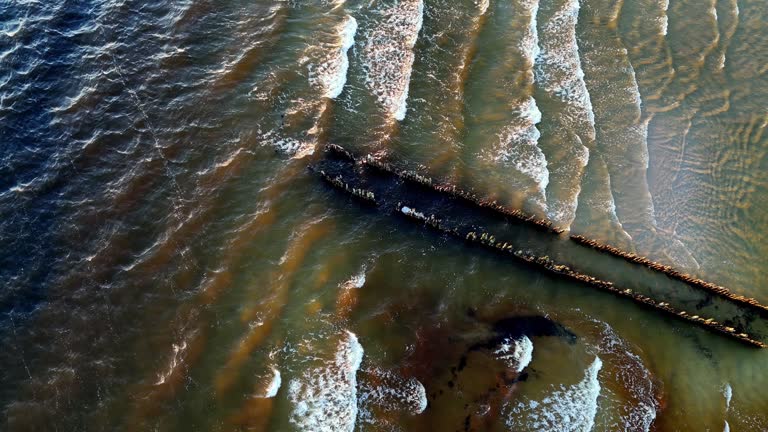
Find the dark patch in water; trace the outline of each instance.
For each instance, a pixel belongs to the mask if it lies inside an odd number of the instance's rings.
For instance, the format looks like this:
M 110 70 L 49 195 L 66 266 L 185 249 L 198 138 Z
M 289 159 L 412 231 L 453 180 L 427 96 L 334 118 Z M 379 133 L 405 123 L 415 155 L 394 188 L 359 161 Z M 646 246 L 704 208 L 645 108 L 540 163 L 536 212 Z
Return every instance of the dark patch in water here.
M 502 319 L 493 324 L 493 328 L 496 333 L 515 339 L 525 336 L 531 337 L 554 336 L 561 337 L 567 340 L 569 344 L 573 344 L 577 341 L 577 336 L 563 325 L 543 316 L 526 316 L 522 317 L 513 317 Z
M 696 306 L 697 309 L 701 309 L 707 306 L 709 306 L 713 304 L 713 297 L 709 295 L 707 295 L 704 299 L 698 302 Z

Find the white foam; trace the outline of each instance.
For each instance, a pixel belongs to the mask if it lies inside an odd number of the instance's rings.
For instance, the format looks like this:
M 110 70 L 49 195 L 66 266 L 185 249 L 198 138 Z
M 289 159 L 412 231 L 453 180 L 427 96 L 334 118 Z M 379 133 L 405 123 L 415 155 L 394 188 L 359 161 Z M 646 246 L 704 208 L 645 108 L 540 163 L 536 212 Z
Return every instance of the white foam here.
M 8 190 L 11 192 L 19 194 L 24 193 L 26 190 L 26 188 L 22 186 L 18 185 L 12 187 Z
M 366 281 L 366 268 L 364 265 L 361 270 L 357 274 L 353 276 L 348 280 L 341 284 L 341 287 L 345 289 L 357 289 L 361 288 L 365 285 Z
M 662 34 L 665 36 L 668 34 L 668 16 L 669 0 L 663 0 L 663 13 L 664 13 L 661 19 Z
M 542 196 L 549 182 L 549 175 L 546 158 L 538 146 L 539 132 L 535 125 L 541 121 L 541 114 L 533 97 L 528 97 L 515 110 L 517 119 L 511 124 L 505 127 L 498 135 L 499 145 L 494 155 L 495 159 L 512 164 L 520 172 L 534 180 L 537 184 Z
M 346 3 L 346 0 L 327 0 L 323 3 L 331 5 L 333 7 L 332 10 L 334 10 L 342 6 Z
M 187 344 L 186 339 L 179 344 L 172 344 L 172 353 L 170 361 L 166 371 L 160 374 L 157 381 L 156 380 L 155 385 L 160 385 L 164 384 L 167 380 L 183 362 L 181 357 L 187 348 Z
M 6 37 L 11 39 L 15 38 L 18 33 L 25 27 L 27 21 L 26 18 L 17 18 L 17 19 L 4 22 L 2 27 L 0 27 L 0 34 L 2 34 Z
M 537 85 L 560 100 L 569 104 L 569 116 L 585 120 L 590 126 L 589 130 L 584 131 L 590 138 L 594 140 L 594 114 L 590 96 L 584 81 L 584 74 L 581 63 L 576 36 L 576 29 L 580 7 L 578 0 L 571 0 L 563 5 L 563 8 L 555 12 L 550 20 L 543 26 L 540 38 L 540 49 L 535 68 Z
M 529 365 L 532 360 L 533 348 L 533 342 L 526 336 L 521 336 L 523 337 L 517 340 L 506 338 L 494 352 L 502 360 L 512 369 L 519 373 Z
M 273 147 L 280 152 L 290 155 L 295 159 L 300 159 L 313 154 L 315 149 L 315 143 L 310 140 L 302 139 L 281 135 L 280 131 L 276 130 L 271 130 L 261 135 L 260 137 L 265 144 Z
M 491 0 L 476 0 L 476 4 L 479 10 L 479 14 L 480 16 L 485 15 L 489 7 L 490 1 Z
M 530 20 L 527 32 L 522 38 L 522 45 L 527 63 L 533 65 L 535 62 L 541 51 L 539 43 L 538 26 L 537 18 L 539 6 L 538 0 L 532 0 L 522 3 L 521 5 L 530 18 Z
M 263 397 L 268 398 L 272 398 L 276 396 L 280 388 L 282 383 L 282 379 L 281 374 L 277 369 L 273 367 L 272 370 L 273 375 L 266 389 Z
M 602 367 L 602 360 L 597 356 L 585 373 L 584 379 L 575 385 L 567 386 L 561 385 L 539 401 L 528 399 L 519 400 L 509 411 L 506 423 L 511 430 L 525 429 L 555 431 L 591 431 L 595 423 L 595 418 L 597 411 L 597 401 L 601 388 L 598 378 L 598 374 Z
M 293 406 L 293 410 L 290 416 L 290 422 L 300 431 L 324 432 L 353 431 L 358 413 L 357 396 L 357 380 L 356 375 L 363 357 L 363 349 L 354 333 L 346 331 L 338 345 L 335 357 L 329 364 L 308 370 L 299 377 L 290 381 L 288 388 L 288 397 Z
M 731 385 L 727 382 L 724 386 L 722 391 L 726 401 L 726 411 L 730 409 L 731 399 L 732 401 L 733 391 Z
M 427 408 L 428 402 L 425 389 L 422 383 L 413 377 L 404 377 L 396 372 L 376 368 L 366 369 L 367 375 L 371 375 L 374 379 L 361 380 L 358 402 L 360 423 L 379 425 L 384 421 L 376 417 L 375 412 L 403 412 L 413 415 L 421 414 Z
M 632 352 L 628 344 L 620 338 L 613 328 L 605 322 L 592 320 L 602 327 L 600 343 L 598 347 L 599 353 L 614 366 L 608 372 L 620 383 L 623 388 L 632 393 L 635 402 L 624 403 L 620 408 L 621 420 L 624 431 L 649 431 L 656 417 L 657 403 L 654 394 L 654 386 L 652 377 L 639 356 Z
M 426 218 L 426 216 L 421 212 L 416 211 L 416 210 L 406 206 L 401 207 L 401 212 L 406 215 L 413 215 L 420 218 Z
M 379 104 L 396 120 L 400 121 L 404 119 L 407 111 L 407 101 L 414 57 L 413 49 L 423 23 L 423 0 L 403 0 L 391 6 L 379 11 L 379 22 L 364 35 L 364 42 L 361 48 L 366 84 L 376 97 Z
M 221 162 L 216 163 L 211 167 L 206 168 L 197 172 L 197 175 L 202 176 L 206 175 L 217 168 L 224 168 L 229 166 L 233 162 L 234 162 L 243 150 L 243 148 L 239 148 L 234 152 L 225 160 Z
M 557 128 L 562 128 L 577 138 L 573 143 L 573 158 L 554 167 L 559 172 L 567 171 L 577 173 L 582 172 L 589 159 L 589 149 L 583 144 L 594 142 L 595 136 L 594 113 L 590 95 L 585 83 L 583 70 L 576 37 L 576 30 L 580 6 L 578 0 L 570 0 L 563 3 L 543 24 L 538 38 L 540 51 L 536 57 L 534 72 L 536 85 L 552 99 L 559 100 L 562 106 L 554 105 L 552 114 Z M 550 197 L 548 216 L 557 223 L 569 226 L 575 217 L 578 195 L 577 191 L 564 196 Z
M 310 84 L 321 88 L 324 96 L 329 98 L 334 99 L 340 95 L 346 83 L 349 66 L 348 50 L 354 45 L 358 24 L 354 17 L 347 16 L 343 24 L 338 27 L 338 46 L 333 48 L 319 65 L 309 64 L 309 76 Z

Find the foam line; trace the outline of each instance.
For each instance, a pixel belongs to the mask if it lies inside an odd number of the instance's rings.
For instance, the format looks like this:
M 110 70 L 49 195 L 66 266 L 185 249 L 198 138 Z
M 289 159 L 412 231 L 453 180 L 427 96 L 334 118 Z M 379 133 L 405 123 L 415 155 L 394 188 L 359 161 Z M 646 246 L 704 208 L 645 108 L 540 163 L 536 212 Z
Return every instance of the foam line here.
M 306 371 L 301 377 L 291 380 L 288 387 L 288 397 L 293 406 L 293 410 L 290 416 L 290 422 L 300 431 L 323 432 L 353 431 L 358 413 L 357 396 L 357 380 L 356 375 L 363 358 L 363 349 L 354 333 L 346 331 L 339 342 L 335 358 L 327 365 Z
M 590 149 L 594 148 L 595 133 L 594 116 L 591 99 L 585 83 L 576 37 L 579 7 L 578 0 L 548 2 L 539 12 L 539 44 L 541 51 L 536 58 L 535 73 L 535 83 L 547 109 L 547 127 L 542 130 L 541 146 L 547 157 L 552 184 L 547 192 L 548 217 L 556 224 L 568 228 L 574 220 L 584 172 L 589 159 Z
M 414 58 L 413 50 L 423 23 L 424 0 L 402 0 L 396 4 L 379 11 L 380 21 L 377 25 L 365 32 L 361 48 L 366 84 L 376 97 L 379 104 L 394 120 L 403 121 L 407 111 L 407 101 Z
M 552 391 L 542 400 L 523 399 L 510 409 L 506 423 L 512 430 L 520 429 L 549 430 L 591 431 L 594 426 L 598 407 L 597 399 L 600 394 L 601 388 L 598 375 L 602 367 L 602 360 L 596 356 L 594 361 L 585 372 L 583 380 L 572 386 L 560 386 Z

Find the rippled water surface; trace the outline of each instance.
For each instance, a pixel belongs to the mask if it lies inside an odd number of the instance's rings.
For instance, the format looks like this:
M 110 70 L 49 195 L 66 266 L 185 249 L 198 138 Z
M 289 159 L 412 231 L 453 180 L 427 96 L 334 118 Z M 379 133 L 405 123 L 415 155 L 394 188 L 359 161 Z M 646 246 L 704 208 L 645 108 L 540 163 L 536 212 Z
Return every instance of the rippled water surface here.
M 621 299 L 438 234 L 331 189 L 307 168 L 324 158 L 323 144 L 336 143 L 358 154 L 372 153 L 550 221 L 561 228 L 638 253 L 768 304 L 764 258 L 768 251 L 768 4 L 763 0 L 459 0 L 43 1 L 0 1 L 0 399 L 2 431 L 86 430 L 513 431 L 768 430 L 768 354 Z M 512 227 L 516 242 L 686 310 L 715 318 L 768 342 L 768 322 L 648 272 Z

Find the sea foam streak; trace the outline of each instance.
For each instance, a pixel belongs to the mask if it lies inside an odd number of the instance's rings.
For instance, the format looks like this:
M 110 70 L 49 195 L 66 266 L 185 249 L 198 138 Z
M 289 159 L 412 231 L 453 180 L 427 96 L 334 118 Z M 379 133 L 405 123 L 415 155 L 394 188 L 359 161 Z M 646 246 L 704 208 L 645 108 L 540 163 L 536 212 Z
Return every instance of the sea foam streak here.
M 394 371 L 383 370 L 378 368 L 368 368 L 361 372 L 365 378 L 360 380 L 360 389 L 358 401 L 359 413 L 358 420 L 362 423 L 386 427 L 387 419 L 378 418 L 376 413 L 385 412 L 399 412 L 414 415 L 420 414 L 426 409 L 428 402 L 425 389 L 421 382 L 414 378 L 407 378 Z
M 582 68 L 575 32 L 580 8 L 578 0 L 567 0 L 542 27 L 539 45 L 540 49 L 535 68 L 537 85 L 562 101 L 568 103 L 569 109 L 568 114 L 593 125 L 591 130 L 584 131 L 594 139 L 594 115 L 590 96 L 584 81 L 584 72 Z
M 551 155 L 548 159 L 552 190 L 547 190 L 548 217 L 556 223 L 565 227 L 570 226 L 575 216 L 582 177 L 589 158 L 589 148 L 593 148 L 595 137 L 594 116 L 591 99 L 585 84 L 576 37 L 576 30 L 579 8 L 579 0 L 567 0 L 546 5 L 540 11 L 541 29 L 539 37 L 540 52 L 536 59 L 535 72 L 536 85 L 546 96 L 548 125 L 542 147 L 545 153 Z
M 536 126 L 541 120 L 541 114 L 533 98 L 529 97 L 514 111 L 519 114 L 518 118 L 519 122 L 515 122 L 502 130 L 498 136 L 500 144 L 496 157 L 503 162 L 512 163 L 517 170 L 533 179 L 538 185 L 539 189 L 543 194 L 549 182 L 549 175 L 546 158 L 537 145 L 540 133 Z
M 272 398 L 276 396 L 281 386 L 282 382 L 281 373 L 276 368 L 272 368 L 271 372 L 273 374 L 272 378 L 267 386 L 263 397 L 268 398 Z
M 540 122 L 542 117 L 534 98 L 528 95 L 515 102 L 512 111 L 513 117 L 508 125 L 503 128 L 498 135 L 498 144 L 494 149 L 494 158 L 498 161 L 511 164 L 520 172 L 536 182 L 541 198 L 542 207 L 546 206 L 544 196 L 546 188 L 549 182 L 549 174 L 546 157 L 538 145 L 540 133 L 536 126 Z M 536 21 L 536 17 L 538 9 L 538 1 L 525 0 L 516 5 L 515 13 L 520 25 L 520 42 L 514 54 L 522 60 L 521 67 L 526 68 L 529 72 L 539 54 L 538 35 Z M 524 93 L 529 93 L 528 88 L 517 88 Z
M 600 406 L 607 410 L 616 411 L 620 416 L 620 423 L 606 424 L 598 421 L 597 428 L 608 428 L 614 431 L 622 430 L 627 432 L 644 431 L 649 431 L 656 417 L 657 404 L 652 376 L 640 357 L 632 351 L 628 343 L 621 338 L 611 326 L 604 322 L 593 320 L 601 329 L 600 336 L 600 343 L 597 348 L 600 356 L 609 366 L 603 373 L 603 382 L 606 388 L 610 388 L 612 382 L 618 385 L 629 394 L 615 401 L 610 397 L 606 397 Z
M 341 284 L 341 288 L 348 289 L 361 288 L 365 285 L 366 281 L 366 273 L 367 269 L 364 265 L 359 272 L 343 283 Z
M 723 394 L 725 398 L 726 404 L 726 415 L 730 409 L 731 399 L 732 401 L 733 391 L 731 385 L 728 383 L 726 383 L 723 388 Z M 724 432 L 730 432 L 730 426 L 727 420 L 725 420 L 724 425 Z
M 166 372 L 160 374 L 157 381 L 154 385 L 160 385 L 164 384 L 169 377 L 175 372 L 177 368 L 182 362 L 182 357 L 184 353 L 187 348 L 187 341 L 183 341 L 179 344 L 173 344 L 172 347 L 173 351 L 169 365 Z
M 358 27 L 357 22 L 354 17 L 347 16 L 343 24 L 339 25 L 338 36 L 338 46 L 328 53 L 328 57 L 318 65 L 311 64 L 309 67 L 309 79 L 311 84 L 322 89 L 324 96 L 329 98 L 334 99 L 340 95 L 346 82 L 349 65 L 348 51 L 354 45 L 356 32 Z
M 510 409 L 506 424 L 512 430 L 526 429 L 550 431 L 554 430 L 581 431 L 588 432 L 593 428 L 597 411 L 597 401 L 601 388 L 598 378 L 598 374 L 602 367 L 602 360 L 597 356 L 585 373 L 584 380 L 572 386 L 562 386 L 540 401 L 528 400 L 522 400 Z
M 371 29 L 365 32 L 364 39 L 361 49 L 364 63 L 365 81 L 370 90 L 374 93 L 380 106 L 396 120 L 400 121 L 405 118 L 410 80 L 414 58 L 413 48 L 423 23 L 423 0 L 403 0 L 378 12 L 380 21 Z
M 291 380 L 288 387 L 288 397 L 294 407 L 289 420 L 300 431 L 324 432 L 353 431 L 358 413 L 357 398 L 357 373 L 363 357 L 363 349 L 354 333 L 347 331 L 338 345 L 335 358 L 327 365 L 306 371 L 301 377 Z

